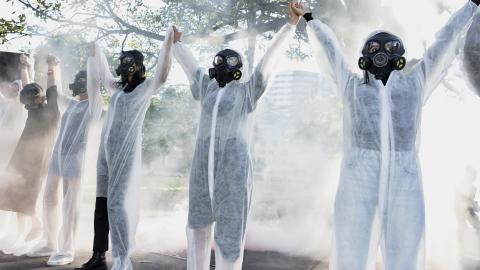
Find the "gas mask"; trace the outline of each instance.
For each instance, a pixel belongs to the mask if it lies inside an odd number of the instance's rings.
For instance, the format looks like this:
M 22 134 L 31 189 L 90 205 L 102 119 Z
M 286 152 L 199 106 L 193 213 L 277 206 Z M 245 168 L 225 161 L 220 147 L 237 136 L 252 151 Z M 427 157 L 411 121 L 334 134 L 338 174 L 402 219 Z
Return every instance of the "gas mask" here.
M 242 62 L 241 57 L 238 53 L 230 49 L 226 49 L 219 52 L 215 57 L 213 61 L 213 68 L 209 68 L 209 75 L 210 79 L 215 78 L 218 83 L 219 87 L 224 87 L 230 82 L 234 80 L 240 80 L 242 76 L 241 67 L 243 66 Z
M 116 71 L 118 76 L 126 77 L 127 79 L 128 75 L 132 75 L 138 72 L 145 74 L 145 68 L 143 65 L 143 54 L 140 52 L 136 50 L 131 50 L 133 51 L 122 51 L 122 53 L 120 56 L 120 66 L 119 64 Z
M 387 80 L 392 71 L 397 70 L 402 70 L 406 64 L 406 60 L 403 56 L 406 51 L 400 38 L 387 32 L 381 32 L 368 39 L 362 51 L 362 56 L 358 62 L 360 69 L 367 71 L 374 75 L 377 80 Z
M 72 96 L 74 96 L 74 97 L 83 93 L 87 92 L 87 75 L 86 71 L 81 71 L 77 73 L 74 80 L 74 83 L 70 84 L 69 83 L 69 87 L 72 92 Z
M 28 110 L 32 110 L 40 108 L 44 106 L 45 104 L 45 98 L 42 94 L 43 90 L 42 90 L 41 86 L 36 83 L 32 83 L 24 86 L 24 87 L 20 92 L 20 102 L 26 106 L 24 107 Z
M 124 92 L 129 92 L 133 91 L 138 84 L 144 81 L 145 77 L 145 66 L 143 65 L 144 57 L 142 53 L 136 50 L 132 50 L 128 51 L 123 51 L 119 57 L 120 63 L 116 70 L 116 74 L 121 77 L 120 85 L 124 87 Z M 128 83 L 128 77 L 132 75 L 132 79 L 131 83 Z

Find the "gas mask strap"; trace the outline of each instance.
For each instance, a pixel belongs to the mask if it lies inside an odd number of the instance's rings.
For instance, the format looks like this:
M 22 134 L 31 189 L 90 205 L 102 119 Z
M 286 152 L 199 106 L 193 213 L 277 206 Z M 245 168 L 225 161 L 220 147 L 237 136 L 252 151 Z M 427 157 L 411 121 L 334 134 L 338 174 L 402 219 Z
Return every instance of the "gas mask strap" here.
M 122 42 L 121 51 L 123 55 L 125 43 L 128 37 L 129 33 L 126 33 L 124 38 Z

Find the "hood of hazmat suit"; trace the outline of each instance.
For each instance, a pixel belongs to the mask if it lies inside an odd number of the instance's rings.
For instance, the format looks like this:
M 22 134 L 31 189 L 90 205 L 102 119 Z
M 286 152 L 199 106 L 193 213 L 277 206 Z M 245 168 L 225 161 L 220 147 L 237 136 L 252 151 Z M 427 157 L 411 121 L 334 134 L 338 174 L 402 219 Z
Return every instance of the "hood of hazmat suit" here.
M 92 133 L 91 128 L 98 127 L 102 113 L 102 99 L 99 86 L 100 82 L 96 64 L 91 56 L 87 61 L 87 70 L 79 73 L 84 78 L 86 77 L 85 87 L 89 98 L 79 101 L 62 95 L 62 100 L 66 105 L 66 109 L 62 116 L 60 127 L 53 152 L 48 174 L 45 190 L 43 207 L 44 241 L 41 245 L 44 251 L 57 252 L 61 255 L 74 257 L 74 236 L 78 213 L 81 186 L 85 171 L 87 146 L 93 144 L 87 144 Z M 60 223 L 58 219 L 58 190 L 61 180 L 63 185 L 62 200 L 62 227 L 60 232 L 58 231 Z M 78 87 L 72 87 L 73 94 L 79 94 Z M 74 79 L 77 84 L 79 75 Z M 95 166 L 94 162 L 91 167 Z
M 241 269 L 245 232 L 250 203 L 252 184 L 252 167 L 249 149 L 249 131 L 251 116 L 266 88 L 278 55 L 284 48 L 285 42 L 294 32 L 295 26 L 287 24 L 280 29 L 263 58 L 256 67 L 251 77 L 243 75 L 241 80 L 231 80 L 227 83 L 219 85 L 217 79 L 210 78 L 204 69 L 200 68 L 191 53 L 180 41 L 174 45 L 174 54 L 189 79 L 193 98 L 199 101 L 201 108 L 201 114 L 192 166 L 190 175 L 189 192 L 189 208 L 187 236 L 188 240 L 188 269 L 207 269 L 210 261 L 210 244 L 211 224 L 215 221 L 215 240 L 218 251 L 216 257 L 217 265 L 235 265 L 227 269 Z
M 334 245 L 329 269 L 375 269 L 378 247 L 381 242 L 384 269 L 424 269 L 424 237 L 425 223 L 424 202 L 421 175 L 418 162 L 418 138 L 421 121 L 422 106 L 444 77 L 449 67 L 454 59 L 478 8 L 473 2 L 469 1 L 460 10 L 454 13 L 446 25 L 437 33 L 435 42 L 429 47 L 424 56 L 409 72 L 392 70 L 386 85 L 368 73 L 369 78 L 368 83 L 361 77 L 350 71 L 338 41 L 331 29 L 319 20 L 309 20 L 308 25 L 310 34 L 323 50 L 331 68 L 331 74 L 338 87 L 338 94 L 343 103 L 344 113 L 344 152 L 341 175 L 335 201 L 334 226 Z
M 139 212 L 139 182 L 141 175 L 141 161 L 142 125 L 153 94 L 159 89 L 166 80 L 171 66 L 171 49 L 173 42 L 173 33 L 170 28 L 166 34 L 164 43 L 159 53 L 156 72 L 152 78 L 148 78 L 131 91 L 127 92 L 118 87 L 118 81 L 111 74 L 105 56 L 96 44 L 94 64 L 99 70 L 100 80 L 111 94 L 111 98 L 103 128 L 97 164 L 97 197 L 107 197 L 107 202 L 113 257 L 113 269 L 117 270 L 124 269 L 132 269 L 131 263 L 128 257 L 134 246 L 134 240 Z

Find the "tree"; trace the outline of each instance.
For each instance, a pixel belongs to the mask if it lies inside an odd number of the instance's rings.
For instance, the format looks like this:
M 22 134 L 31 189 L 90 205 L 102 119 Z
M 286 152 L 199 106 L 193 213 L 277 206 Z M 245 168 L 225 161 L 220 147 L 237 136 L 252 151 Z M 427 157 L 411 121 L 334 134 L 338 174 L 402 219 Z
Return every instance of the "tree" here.
M 96 40 L 103 40 L 107 43 L 109 48 L 120 48 L 125 40 L 135 40 L 136 45 L 144 51 L 151 69 L 156 61 L 155 55 L 159 48 L 159 41 L 163 41 L 164 37 L 163 33 L 169 24 L 174 23 L 182 27 L 185 33 L 184 42 L 197 44 L 199 39 L 207 41 L 208 45 L 201 47 L 202 50 L 215 50 L 225 43 L 240 39 L 248 38 L 248 47 L 246 52 L 249 62 L 253 62 L 256 42 L 258 35 L 263 35 L 263 38 L 270 39 L 273 31 L 278 30 L 287 20 L 287 1 L 265 0 L 260 1 L 242 0 L 238 1 L 234 0 L 227 1 L 209 0 L 200 1 L 186 0 L 175 1 L 169 0 L 164 2 L 164 6 L 154 8 L 145 4 L 139 0 L 134 1 L 122 0 L 109 1 L 105 0 L 78 0 L 68 1 L 68 10 L 65 4 L 61 13 L 55 14 L 41 13 L 41 9 L 27 1 L 17 0 L 23 6 L 43 16 L 46 20 L 55 22 L 58 26 L 54 30 L 53 34 L 73 33 Z M 31 28 L 33 34 L 51 36 L 52 31 L 40 28 Z
M 177 173 L 186 174 L 190 165 L 191 156 L 193 150 L 196 133 L 196 124 L 199 118 L 199 110 L 196 102 L 193 98 L 185 85 L 174 85 L 163 89 L 156 95 L 152 98 L 152 103 L 147 112 L 143 129 L 143 142 L 142 146 L 143 156 L 143 163 L 147 166 L 155 161 L 162 161 L 163 165 L 168 161 L 176 164 L 175 169 Z
M 27 17 L 25 13 L 19 13 L 15 10 L 12 14 L 13 18 L 10 19 L 0 18 L 0 42 L 3 44 L 9 40 L 16 37 L 28 36 L 30 32 L 27 25 Z M 31 10 L 36 17 L 43 19 L 50 17 L 56 14 L 58 15 L 60 14 L 61 4 L 62 1 L 58 0 L 55 1 L 39 0 L 32 1 L 28 0 L 4 0 L 8 3 L 15 7 L 18 6 L 24 6 Z

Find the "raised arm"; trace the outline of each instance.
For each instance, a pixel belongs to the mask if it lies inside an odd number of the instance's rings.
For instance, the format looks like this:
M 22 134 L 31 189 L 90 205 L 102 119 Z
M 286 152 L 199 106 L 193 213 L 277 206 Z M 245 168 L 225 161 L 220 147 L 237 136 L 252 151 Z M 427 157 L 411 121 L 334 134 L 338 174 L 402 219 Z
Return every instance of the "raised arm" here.
M 250 109 L 254 109 L 257 102 L 264 93 L 266 89 L 269 80 L 273 73 L 274 68 L 280 57 L 280 53 L 286 49 L 286 46 L 293 35 L 300 17 L 295 13 L 293 11 L 291 7 L 293 3 L 289 2 L 288 6 L 289 16 L 289 20 L 278 32 L 273 39 L 271 44 L 260 61 L 255 68 L 253 73 L 248 81 L 249 85 L 249 98 L 252 106 Z
M 209 79 L 208 75 L 202 70 L 197 61 L 189 49 L 181 42 L 181 38 L 182 34 L 176 27 L 173 27 L 174 33 L 173 55 L 184 71 L 186 75 L 189 80 L 191 86 L 191 90 L 193 97 L 197 100 L 201 100 L 206 90 Z
M 170 27 L 165 35 L 165 39 L 159 53 L 158 58 L 155 74 L 152 83 L 150 87 L 154 91 L 161 87 L 166 81 L 169 74 L 171 68 L 172 56 L 172 49 L 174 36 L 173 29 Z
M 93 120 L 100 120 L 102 112 L 103 107 L 102 98 L 100 90 L 100 75 L 97 68 L 94 57 L 89 57 L 87 61 L 87 91 L 89 102 L 89 113 Z
M 435 42 L 428 48 L 422 60 L 413 67 L 411 72 L 409 75 L 416 77 L 423 86 L 423 102 L 426 102 L 434 89 L 435 89 L 445 76 L 449 67 L 459 52 L 458 47 L 465 38 L 465 33 L 471 24 L 472 20 L 478 9 L 478 4 L 470 0 L 461 9 L 454 13 L 445 26 L 437 33 Z
M 61 85 L 61 72 L 59 63 L 60 63 L 59 59 L 55 55 L 49 54 L 47 57 L 47 63 L 48 69 L 47 76 L 47 91 L 50 87 L 55 86 L 56 92 L 56 100 L 59 104 L 61 109 L 64 110 L 69 104 L 73 99 L 64 95 Z
M 21 65 L 21 70 L 20 72 L 22 84 L 25 85 L 29 84 L 33 78 L 31 77 L 30 76 L 30 71 L 32 68 L 32 66 L 28 58 L 25 54 L 21 54 L 19 57 L 19 61 Z
M 49 54 L 47 57 L 47 64 L 48 68 L 47 75 L 47 89 L 53 86 L 59 86 L 59 81 L 58 83 L 60 69 L 59 68 L 59 60 L 56 56 Z
M 60 71 L 59 66 L 59 60 L 56 56 L 49 54 L 47 57 L 47 68 L 48 66 L 47 75 L 47 85 L 46 94 L 47 104 L 49 107 L 53 107 L 58 108 L 58 100 L 59 92 L 62 92 L 58 88 L 59 84 L 60 86 L 59 80 L 60 76 L 59 75 Z
M 116 85 L 117 80 L 115 78 L 110 72 L 108 62 L 105 55 L 101 49 L 98 43 L 94 43 L 92 52 L 93 62 L 92 64 L 95 66 L 98 73 L 99 80 L 108 91 L 110 94 L 119 89 Z
M 286 41 L 293 35 L 295 28 L 295 24 L 287 23 L 282 27 L 276 35 L 272 42 L 272 44 L 267 50 L 265 54 L 255 68 L 253 73 L 249 80 L 250 88 L 253 92 L 253 97 L 256 102 L 263 94 L 267 86 L 268 81 L 273 73 L 274 66 L 278 62 L 279 58 L 279 53 L 285 49 Z
M 307 22 L 309 35 L 315 37 L 314 44 L 317 43 L 322 47 L 326 57 L 331 67 L 332 76 L 338 87 L 340 96 L 343 97 L 348 82 L 353 76 L 353 75 L 346 60 L 338 40 L 335 34 L 331 28 L 317 19 L 313 19 L 312 13 L 308 12 L 306 8 L 298 4 L 291 7 L 298 14 L 304 17 Z

